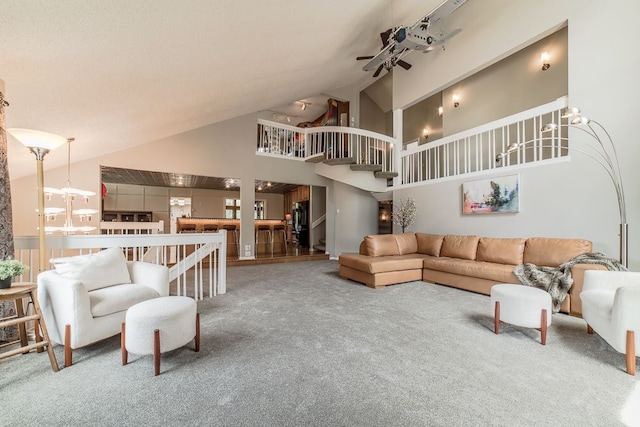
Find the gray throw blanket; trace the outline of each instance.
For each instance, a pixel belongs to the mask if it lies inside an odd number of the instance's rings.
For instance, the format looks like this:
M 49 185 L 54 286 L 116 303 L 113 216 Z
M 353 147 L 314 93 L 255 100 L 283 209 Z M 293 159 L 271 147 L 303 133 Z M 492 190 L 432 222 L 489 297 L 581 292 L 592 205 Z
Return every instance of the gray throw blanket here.
M 530 263 L 517 265 L 513 271 L 516 277 L 520 280 L 522 284 L 542 289 L 548 292 L 552 299 L 553 313 L 559 312 L 560 307 L 571 287 L 573 283 L 573 279 L 571 273 L 571 267 L 576 264 L 597 264 L 604 265 L 608 270 L 615 271 L 623 271 L 627 269 L 616 260 L 608 257 L 601 253 L 596 252 L 582 254 L 557 267 L 538 266 Z

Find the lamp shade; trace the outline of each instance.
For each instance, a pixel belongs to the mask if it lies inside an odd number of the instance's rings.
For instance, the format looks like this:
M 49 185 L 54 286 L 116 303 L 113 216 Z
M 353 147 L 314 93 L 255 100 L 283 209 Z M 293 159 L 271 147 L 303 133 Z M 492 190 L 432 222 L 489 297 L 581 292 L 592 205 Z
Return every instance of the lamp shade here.
M 67 138 L 53 134 L 40 131 L 16 128 L 7 129 L 7 131 L 21 143 L 29 148 L 42 149 L 50 151 L 55 149 L 64 144 L 67 143 Z

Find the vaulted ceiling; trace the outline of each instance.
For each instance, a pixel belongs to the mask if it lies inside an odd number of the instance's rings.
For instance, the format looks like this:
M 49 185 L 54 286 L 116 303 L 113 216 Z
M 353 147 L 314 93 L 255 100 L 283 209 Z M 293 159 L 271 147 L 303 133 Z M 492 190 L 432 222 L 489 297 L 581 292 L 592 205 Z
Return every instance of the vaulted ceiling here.
M 442 0 L 368 0 L 307 2 L 292 0 L 255 1 L 141 0 L 69 0 L 50 2 L 31 0 L 3 0 L 0 15 L 0 77 L 5 83 L 5 97 L 11 105 L 6 109 L 6 126 L 35 129 L 75 138 L 73 161 L 83 160 L 242 115 L 265 110 L 279 111 L 295 102 L 353 84 L 367 85 L 372 81 L 370 73 L 363 72 L 356 56 L 376 53 L 380 47 L 379 33 L 392 26 L 411 24 L 439 4 Z M 9 144 L 10 172 L 13 179 L 34 173 L 33 156 L 10 137 Z M 51 156 L 46 168 L 64 166 L 66 156 Z M 316 116 L 323 112 L 310 110 Z

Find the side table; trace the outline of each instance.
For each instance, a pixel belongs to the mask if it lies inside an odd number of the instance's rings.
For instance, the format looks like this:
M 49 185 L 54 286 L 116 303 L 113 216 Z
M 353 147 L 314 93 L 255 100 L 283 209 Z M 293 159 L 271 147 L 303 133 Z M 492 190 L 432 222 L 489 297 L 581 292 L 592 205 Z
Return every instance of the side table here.
M 14 355 L 27 353 L 35 349 L 41 353 L 46 346 L 53 371 L 57 372 L 59 369 L 49 338 L 45 324 L 42 318 L 41 309 L 36 295 L 37 285 L 31 282 L 25 282 L 21 283 L 13 283 L 11 287 L 7 289 L 0 289 L 0 300 L 14 300 L 16 305 L 16 316 L 0 320 L 0 327 L 18 325 L 21 347 L 7 352 L 0 353 L 0 360 Z M 29 345 L 28 342 L 26 328 L 26 322 L 34 320 L 36 343 Z M 23 306 L 22 298 L 30 298 L 33 303 L 35 312 L 34 315 L 26 316 Z M 42 337 L 38 331 L 38 326 L 42 334 Z

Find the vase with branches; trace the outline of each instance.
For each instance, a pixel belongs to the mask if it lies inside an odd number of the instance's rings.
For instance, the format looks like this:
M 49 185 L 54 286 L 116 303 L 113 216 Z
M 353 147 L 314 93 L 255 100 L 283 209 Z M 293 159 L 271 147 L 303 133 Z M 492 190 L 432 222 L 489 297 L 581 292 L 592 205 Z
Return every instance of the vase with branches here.
M 393 204 L 393 223 L 401 227 L 404 234 L 406 228 L 410 226 L 415 221 L 416 211 L 416 204 L 414 198 L 409 197 L 405 199 L 400 199 L 398 202 Z

